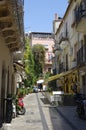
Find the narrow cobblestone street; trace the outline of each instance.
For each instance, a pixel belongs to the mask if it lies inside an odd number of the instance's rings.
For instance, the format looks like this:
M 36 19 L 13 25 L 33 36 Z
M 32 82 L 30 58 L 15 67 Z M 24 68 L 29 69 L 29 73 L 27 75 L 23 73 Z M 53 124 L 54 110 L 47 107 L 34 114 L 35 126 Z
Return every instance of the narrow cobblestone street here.
M 0 130 L 86 130 L 86 0 L 42 0 L 44 1 L 36 0 L 0 0 Z
M 26 114 L 22 116 L 19 116 L 12 120 L 11 124 L 6 124 L 5 129 L 6 127 L 6 130 L 37 130 L 83 130 L 81 129 L 86 130 L 86 121 L 79 119 L 76 113 L 75 108 L 74 106 L 58 107 L 51 106 L 47 100 L 42 94 L 43 93 L 35 93 L 27 95 L 24 99 L 24 101 L 26 109 Z

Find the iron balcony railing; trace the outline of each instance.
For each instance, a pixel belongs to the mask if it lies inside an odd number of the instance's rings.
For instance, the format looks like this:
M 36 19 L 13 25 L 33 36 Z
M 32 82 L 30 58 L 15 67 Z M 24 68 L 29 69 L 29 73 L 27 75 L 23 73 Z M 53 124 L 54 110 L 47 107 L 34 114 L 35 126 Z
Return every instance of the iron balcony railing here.
M 55 44 L 53 47 L 53 51 L 55 54 L 55 51 L 61 51 L 61 48 L 59 44 Z
M 59 37 L 59 43 L 63 42 L 64 41 L 68 41 L 68 32 L 62 32 Z
M 82 0 L 78 8 L 77 6 L 75 9 L 75 20 L 77 24 L 80 22 L 81 18 L 85 17 L 86 19 L 86 0 Z
M 81 64 L 86 63 L 86 44 L 85 44 L 78 50 L 77 55 L 77 65 L 83 65 Z

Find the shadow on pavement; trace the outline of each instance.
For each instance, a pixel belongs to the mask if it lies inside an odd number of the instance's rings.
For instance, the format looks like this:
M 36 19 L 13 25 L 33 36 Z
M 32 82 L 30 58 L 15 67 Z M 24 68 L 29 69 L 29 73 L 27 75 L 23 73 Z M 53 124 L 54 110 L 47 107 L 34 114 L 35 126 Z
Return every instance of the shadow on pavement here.
M 86 120 L 83 120 L 78 117 L 76 110 L 76 106 L 55 106 L 51 105 L 51 104 L 48 100 L 47 98 L 41 98 L 42 102 L 45 104 L 50 104 L 50 106 L 48 106 L 51 120 L 53 128 L 53 130 L 58 130 L 56 129 L 60 130 L 64 130 L 64 128 L 65 126 L 65 130 L 67 129 L 70 130 L 86 130 Z
M 64 126 L 65 126 L 65 130 L 69 128 L 71 129 L 69 130 L 86 130 L 86 121 L 85 120 L 81 120 L 78 116 L 76 112 L 76 110 L 74 106 L 65 106 L 61 107 L 55 107 L 57 108 L 53 107 L 55 108 L 51 107 L 49 109 L 50 115 L 53 127 L 53 130 L 56 130 L 55 122 L 55 118 L 57 118 L 58 122 L 59 120 L 60 126 L 59 130 L 64 130 Z M 52 117 L 54 116 L 52 115 L 56 115 L 57 112 L 57 116 Z M 58 119 L 59 118 L 61 119 Z
M 47 104 L 51 104 L 50 103 L 47 98 L 40 98 L 43 103 L 49 105 Z

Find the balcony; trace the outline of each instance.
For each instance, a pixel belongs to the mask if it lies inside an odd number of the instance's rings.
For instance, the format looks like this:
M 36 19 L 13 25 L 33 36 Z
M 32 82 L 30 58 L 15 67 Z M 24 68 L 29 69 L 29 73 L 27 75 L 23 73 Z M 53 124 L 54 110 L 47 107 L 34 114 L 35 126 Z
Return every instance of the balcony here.
M 20 51 L 14 52 L 13 55 L 13 61 L 16 62 L 21 61 L 23 57 L 23 55 L 22 50 Z
M 86 34 L 86 0 L 84 0 L 80 3 L 79 8 L 78 6 L 75 10 L 75 17 L 76 27 L 77 31 L 82 33 Z
M 68 41 L 68 32 L 62 32 L 60 35 L 59 40 L 60 45 L 62 43 L 60 42 Z
M 22 47 L 24 47 L 24 30 L 23 19 L 23 0 L 16 0 L 18 1 L 13 0 L 7 1 L 9 0 L 1 0 L 0 3 L 0 31 L 2 35 L 2 36 L 5 41 L 6 46 L 8 47 L 11 52 L 17 51 Z M 23 40 L 21 40 L 21 36 L 23 39 Z
M 55 44 L 53 47 L 53 53 L 58 54 L 61 52 L 61 48 L 59 44 Z
M 59 42 L 61 49 L 63 49 L 69 44 L 68 41 L 69 40 L 68 37 L 68 32 L 62 32 L 59 37 Z
M 86 64 L 86 44 L 85 44 L 78 50 L 77 55 L 77 65 L 80 65 L 78 66 L 83 65 L 84 65 L 85 62 Z

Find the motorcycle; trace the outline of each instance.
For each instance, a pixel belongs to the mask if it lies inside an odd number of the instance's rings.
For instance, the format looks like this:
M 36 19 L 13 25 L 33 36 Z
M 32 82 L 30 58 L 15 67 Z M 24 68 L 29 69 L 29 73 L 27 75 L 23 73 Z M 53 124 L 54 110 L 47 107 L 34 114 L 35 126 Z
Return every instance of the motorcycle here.
M 23 98 L 21 97 L 22 98 L 18 98 L 17 104 L 16 113 L 19 115 L 24 115 L 26 111 L 25 107 L 24 106 Z
M 77 107 L 76 110 L 78 114 L 78 116 L 82 119 L 86 119 L 86 96 L 81 94 L 76 94 L 76 103 Z

